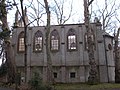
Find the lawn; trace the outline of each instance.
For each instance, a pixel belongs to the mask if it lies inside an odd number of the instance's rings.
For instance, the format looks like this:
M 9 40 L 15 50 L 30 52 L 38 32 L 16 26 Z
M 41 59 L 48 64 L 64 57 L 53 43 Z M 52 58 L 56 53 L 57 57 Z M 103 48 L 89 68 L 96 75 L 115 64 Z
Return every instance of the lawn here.
M 76 83 L 78 84 L 58 84 L 54 85 L 54 87 L 55 89 L 53 90 L 120 90 L 120 84 L 110 83 L 103 83 L 95 85 L 89 85 L 85 83 L 78 83 L 80 84 Z M 8 86 L 4 86 L 1 84 L 0 86 L 2 87 L 10 87 Z M 11 86 L 13 88 L 16 86 L 13 86 L 15 85 Z M 3 86 L 1 86 L 1 85 L 2 85 Z
M 94 85 L 82 84 L 59 84 L 55 85 L 55 90 L 108 90 L 117 89 L 118 90 L 119 87 L 119 90 L 120 90 L 120 84 L 107 83 L 103 83 L 101 84 Z

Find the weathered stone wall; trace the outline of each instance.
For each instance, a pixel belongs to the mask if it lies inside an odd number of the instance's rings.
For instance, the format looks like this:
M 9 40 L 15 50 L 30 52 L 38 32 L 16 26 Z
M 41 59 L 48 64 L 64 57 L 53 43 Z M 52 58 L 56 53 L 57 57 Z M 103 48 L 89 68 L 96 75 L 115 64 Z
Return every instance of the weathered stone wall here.
M 85 27 L 83 24 L 72 24 L 68 25 L 60 26 L 55 25 L 51 26 L 51 33 L 55 28 L 58 32 L 60 37 L 60 48 L 58 52 L 51 52 L 52 63 L 53 67 L 53 72 L 57 73 L 57 78 L 55 78 L 56 83 L 57 82 L 66 83 L 83 82 L 87 82 L 89 74 L 89 61 L 88 57 L 87 50 L 85 50 L 85 43 L 84 36 L 86 32 Z M 28 78 L 29 80 L 32 75 L 33 71 L 37 70 L 35 68 L 41 73 L 41 77 L 43 77 L 43 81 L 46 81 L 47 73 L 47 64 L 45 40 L 45 27 L 43 26 L 40 27 L 29 27 L 28 30 L 27 36 L 28 38 L 27 43 L 28 47 L 27 56 L 28 74 Z M 101 83 L 102 82 L 109 82 L 114 81 L 114 65 L 113 54 L 113 50 L 110 50 L 106 51 L 107 49 L 108 44 L 111 44 L 112 47 L 112 38 L 110 37 L 104 36 L 103 37 L 104 33 L 101 29 L 101 24 L 98 25 L 98 24 L 93 23 L 91 26 L 94 32 L 95 37 L 95 59 L 97 64 L 98 70 L 98 75 Z M 24 53 L 19 53 L 17 52 L 18 46 L 18 36 L 23 29 L 24 28 L 15 28 L 13 32 L 13 46 L 15 53 L 16 65 L 20 67 L 23 67 L 24 65 Z M 67 35 L 68 31 L 70 28 L 74 29 L 76 33 L 77 37 L 77 50 L 73 51 L 68 51 L 67 48 Z M 40 52 L 38 53 L 33 51 L 33 46 L 34 34 L 39 30 L 42 32 L 43 36 L 43 47 L 42 52 Z M 75 72 L 75 78 L 71 78 L 70 75 L 70 73 L 74 74 Z

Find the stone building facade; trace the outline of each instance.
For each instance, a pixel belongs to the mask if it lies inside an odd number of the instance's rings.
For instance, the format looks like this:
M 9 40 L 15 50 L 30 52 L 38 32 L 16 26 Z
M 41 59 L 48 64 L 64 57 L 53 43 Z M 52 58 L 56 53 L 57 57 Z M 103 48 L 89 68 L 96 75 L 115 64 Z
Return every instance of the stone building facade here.
M 89 62 L 87 48 L 87 38 L 86 33 L 85 26 L 82 22 L 81 24 L 75 24 L 57 25 L 53 25 L 51 26 L 50 35 L 50 46 L 52 62 L 53 70 L 53 75 L 56 82 L 63 83 L 71 83 L 82 82 L 86 82 L 88 81 L 89 71 Z M 93 39 L 95 42 L 95 58 L 97 65 L 98 75 L 100 82 L 114 82 L 115 72 L 114 74 L 115 68 L 115 66 L 113 56 L 113 42 L 112 44 L 113 39 L 114 38 L 101 30 L 101 23 L 92 23 L 91 26 L 94 33 L 93 35 Z M 46 52 L 45 33 L 46 31 L 45 26 L 40 26 L 38 27 L 28 27 L 27 36 L 27 47 L 28 45 L 27 54 L 27 77 L 28 81 L 31 78 L 34 71 L 38 71 L 43 79 L 43 81 L 47 81 L 47 63 Z M 14 54 L 18 70 L 21 74 L 22 79 L 24 79 L 24 31 L 23 27 L 16 27 L 18 28 L 14 28 L 13 33 L 12 41 L 14 50 Z

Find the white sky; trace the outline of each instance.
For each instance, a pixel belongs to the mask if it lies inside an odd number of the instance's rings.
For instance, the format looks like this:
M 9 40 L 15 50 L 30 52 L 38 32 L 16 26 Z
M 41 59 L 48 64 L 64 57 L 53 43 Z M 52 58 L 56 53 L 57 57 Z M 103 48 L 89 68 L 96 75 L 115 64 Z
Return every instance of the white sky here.
M 78 22 L 83 19 L 83 2 L 80 2 L 83 0 L 73 0 L 73 6 L 73 11 L 72 9 L 73 13 L 73 17 L 72 15 L 71 20 L 70 18 L 68 23 L 74 23 Z M 8 17 L 8 21 L 11 26 L 14 21 L 15 14 L 16 8 L 15 8 L 9 12 Z M 70 5 L 68 5 L 68 3 L 67 2 L 70 2 L 72 1 L 72 0 L 64 0 L 67 1 L 66 3 L 65 2 L 64 15 L 67 16 L 69 12 Z M 49 4 L 50 2 L 50 7 L 52 7 L 53 1 L 54 0 L 48 0 Z M 55 24 L 56 22 L 57 21 L 53 19 L 56 19 L 53 17 L 50 19 L 55 21 L 53 21 L 50 23 Z M 32 12 L 32 9 L 31 11 L 29 7 L 28 9 L 28 13 L 31 12 Z M 43 17 L 44 18 L 46 18 L 45 14 Z M 27 3 L 27 0 L 24 2 Z M 79 17 L 80 19 L 81 20 L 78 19 Z M 44 0 L 39 0 L 42 1 Z M 44 3 L 43 4 L 44 6 Z
M 84 21 L 84 13 L 83 0 L 73 0 L 73 10 L 71 11 L 73 11 L 72 16 L 68 21 L 67 23 L 73 23 L 71 24 L 75 23 L 79 23 Z M 10 25 L 12 25 L 14 21 L 15 13 L 16 9 L 12 9 L 14 10 L 9 11 L 8 17 L 8 21 Z M 106 0 L 94 0 L 92 5 L 93 9 L 92 10 L 96 11 L 97 9 L 96 4 L 98 4 L 101 9 L 103 5 L 104 7 L 104 3 L 102 3 Z M 72 1 L 72 0 L 64 0 L 68 2 L 65 3 L 64 12 L 64 16 L 65 14 L 66 18 L 69 13 L 70 9 L 70 3 L 68 3 Z M 57 20 L 56 21 L 54 16 L 52 17 L 51 18 L 52 24 L 56 24 Z M 48 2 L 51 8 L 53 6 L 53 2 L 54 0 L 48 0 Z M 33 12 L 29 7 L 28 9 L 28 13 L 31 12 Z M 26 5 L 26 2 L 28 5 L 28 1 L 27 3 L 28 0 L 25 0 L 24 4 Z M 45 14 L 42 18 L 44 19 L 45 22 L 46 15 Z M 113 3 L 111 2 L 115 0 L 113 0 L 108 0 L 110 4 L 111 3 Z M 120 5 L 120 1 L 118 0 L 116 0 L 118 5 L 119 3 Z M 43 0 L 40 0 L 43 5 L 44 5 Z M 36 7 L 37 5 L 36 2 L 35 1 L 37 0 L 33 0 L 35 3 L 34 4 L 36 4 Z M 45 24 L 46 23 L 41 23 L 41 25 Z M 57 1 L 62 1 L 60 0 L 55 0 Z M 111 4 L 108 6 L 111 7 Z M 90 9 L 91 11 L 91 8 Z

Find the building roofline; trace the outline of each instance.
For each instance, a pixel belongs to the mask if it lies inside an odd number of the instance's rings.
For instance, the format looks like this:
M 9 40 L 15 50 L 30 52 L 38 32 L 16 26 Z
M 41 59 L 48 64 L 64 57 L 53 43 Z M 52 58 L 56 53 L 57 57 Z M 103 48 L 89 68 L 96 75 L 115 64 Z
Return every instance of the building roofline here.
M 102 36 L 106 37 L 104 36 L 113 38 L 115 37 L 108 34 L 105 34 Z
M 65 24 L 55 25 L 51 25 L 51 27 L 54 26 L 62 26 L 60 27 L 64 26 L 62 27 L 67 26 L 73 25 L 77 25 L 81 26 L 86 24 L 83 23 L 79 23 L 75 24 Z M 97 26 L 101 26 L 101 23 L 90 23 L 92 24 L 96 24 Z M 31 27 L 46 27 L 44 25 L 42 26 L 28 26 Z M 24 28 L 22 27 L 18 27 L 20 26 L 14 27 L 13 25 L 13 28 Z

